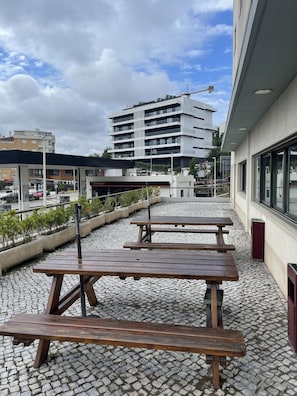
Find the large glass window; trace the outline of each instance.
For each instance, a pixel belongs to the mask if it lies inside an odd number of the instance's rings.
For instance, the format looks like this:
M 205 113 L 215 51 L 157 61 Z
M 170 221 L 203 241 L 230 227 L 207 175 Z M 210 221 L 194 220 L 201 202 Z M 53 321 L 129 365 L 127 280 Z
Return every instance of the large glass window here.
M 260 202 L 260 178 L 261 162 L 261 158 L 260 156 L 254 158 L 254 195 L 255 201 Z
M 246 162 L 242 162 L 240 165 L 240 191 L 246 192 Z
M 254 197 L 255 201 L 260 202 L 284 215 L 287 219 L 289 218 L 297 223 L 297 139 L 282 144 L 260 155 L 254 156 Z
M 296 145 L 289 148 L 289 175 L 288 196 L 288 211 L 293 217 L 297 217 L 297 145 Z
M 272 186 L 273 192 L 273 207 L 277 208 L 282 211 L 284 210 L 284 193 L 285 171 L 285 165 L 284 161 L 285 157 L 284 150 L 281 150 L 281 151 L 274 153 L 273 158 L 273 168 L 272 166 L 273 172 Z
M 263 181 L 262 186 L 261 197 L 262 197 L 261 201 L 267 205 L 270 205 L 271 199 L 271 158 L 270 154 L 265 156 L 264 156 L 262 160 L 262 179 Z

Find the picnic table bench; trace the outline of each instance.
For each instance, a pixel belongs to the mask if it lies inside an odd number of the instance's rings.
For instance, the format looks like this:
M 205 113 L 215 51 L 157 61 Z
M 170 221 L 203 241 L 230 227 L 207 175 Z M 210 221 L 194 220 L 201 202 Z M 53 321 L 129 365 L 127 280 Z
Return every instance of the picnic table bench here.
M 0 327 L 0 334 L 14 336 L 14 344 L 26 343 L 26 339 L 33 340 L 38 339 L 46 341 L 64 341 L 82 343 L 101 344 L 171 351 L 177 351 L 204 354 L 213 356 L 212 373 L 214 387 L 219 387 L 219 356 L 241 357 L 245 355 L 245 344 L 243 335 L 241 331 L 216 328 L 204 328 L 180 325 L 105 319 L 94 317 L 74 317 L 44 314 L 17 314 L 8 322 Z
M 223 227 L 233 225 L 233 223 L 229 217 L 207 217 L 185 216 L 139 216 L 129 222 L 132 224 L 136 224 L 139 228 L 137 241 L 130 242 L 130 241 L 124 243 L 124 248 L 137 249 L 175 249 L 198 250 L 216 250 L 220 252 L 225 252 L 229 250 L 235 250 L 235 246 L 232 244 L 225 244 L 224 235 L 230 232 Z M 216 243 L 178 243 L 158 242 L 152 241 L 152 235 L 155 233 L 165 233 L 185 233 L 214 234 L 216 238 Z M 201 226 L 204 228 L 196 228 Z
M 235 250 L 235 246 L 232 244 L 227 244 L 221 245 L 205 243 L 179 243 L 171 242 L 173 243 L 167 242 L 136 242 L 131 241 L 123 243 L 123 248 L 138 249 L 153 249 L 186 250 L 210 250 L 214 251 L 225 252 L 229 250 Z
M 169 252 L 122 250 L 88 250 L 82 259 L 77 259 L 75 250 L 66 250 L 56 254 L 52 254 L 44 261 L 40 263 L 32 270 L 37 273 L 42 273 L 53 277 L 52 284 L 45 313 L 39 314 L 19 314 L 14 316 L 6 323 L 0 326 L 0 335 L 14 336 L 14 342 L 28 344 L 36 338 L 39 342 L 34 367 L 39 367 L 47 358 L 51 341 L 65 341 L 112 345 L 188 352 L 205 354 L 212 357 L 211 362 L 213 383 L 216 388 L 220 386 L 219 371 L 220 357 L 239 357 L 245 355 L 245 345 L 242 331 L 219 328 L 217 308 L 217 285 L 224 281 L 238 281 L 238 274 L 233 257 L 229 253 L 181 251 Z M 91 305 L 97 305 L 97 300 L 93 285 L 101 276 L 132 276 L 183 279 L 204 279 L 210 287 L 211 310 L 209 327 L 200 327 L 159 323 L 152 323 L 107 319 L 96 317 L 73 317 L 62 315 L 80 296 L 78 284 L 61 296 L 61 292 L 64 278 L 67 274 L 83 276 L 88 300 Z

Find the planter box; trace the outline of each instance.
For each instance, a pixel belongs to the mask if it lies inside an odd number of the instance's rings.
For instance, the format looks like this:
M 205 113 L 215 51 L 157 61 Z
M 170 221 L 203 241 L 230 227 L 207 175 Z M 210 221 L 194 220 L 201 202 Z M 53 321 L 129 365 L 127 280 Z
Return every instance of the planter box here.
M 96 217 L 92 218 L 89 220 L 91 229 L 92 230 L 99 228 L 105 224 L 105 214 L 103 214 Z
M 106 224 L 112 223 L 113 222 L 119 219 L 120 218 L 120 214 L 119 211 L 115 211 L 111 212 L 105 213 L 105 220 Z
M 80 224 L 80 236 L 83 238 L 91 234 L 91 224 L 89 220 L 87 221 L 82 221 Z
M 129 214 L 131 214 L 140 210 L 144 208 L 145 206 L 146 208 L 146 201 L 140 201 L 135 203 L 134 203 L 128 207 L 129 211 Z
M 43 246 L 43 250 L 46 252 L 50 252 L 55 250 L 56 248 L 74 240 L 76 235 L 75 231 L 75 227 L 72 226 L 68 228 L 57 232 L 53 234 L 42 237 Z
M 43 243 L 41 238 L 36 240 L 32 241 L 10 249 L 0 252 L 0 277 L 3 272 L 7 271 L 8 269 L 34 258 L 39 255 L 43 254 Z
M 129 208 L 127 207 L 123 207 L 119 209 L 120 218 L 125 218 L 129 217 Z

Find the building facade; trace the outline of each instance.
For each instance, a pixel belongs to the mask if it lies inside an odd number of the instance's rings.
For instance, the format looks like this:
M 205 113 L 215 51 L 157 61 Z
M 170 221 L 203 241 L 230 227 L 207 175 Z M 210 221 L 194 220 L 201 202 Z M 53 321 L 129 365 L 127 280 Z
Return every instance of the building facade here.
M 173 96 L 167 95 L 166 98 L 144 103 L 143 102 L 123 110 L 110 116 L 112 130 L 111 134 L 112 138 L 112 150 L 110 151 L 113 159 L 128 159 L 150 163 L 167 165 L 170 169 L 172 164 L 175 167 L 187 167 L 192 157 L 197 158 L 198 162 L 206 159 L 212 146 L 212 136 L 213 130 L 212 119 L 212 115 L 215 110 L 211 106 L 201 102 L 191 99 L 190 94 L 185 94 L 180 96 Z
M 37 130 L 15 130 L 13 134 L 10 133 L 8 137 L 4 136 L 0 137 L 0 150 L 21 150 L 37 152 L 43 152 L 43 150 L 47 153 L 55 153 L 55 137 L 52 132 Z M 16 168 L 0 168 L 0 180 L 5 180 L 13 182 L 16 176 Z M 37 174 L 42 174 L 42 170 L 41 168 Z
M 55 137 L 52 132 L 37 130 L 15 130 L 13 134 L 7 137 L 4 136 L 0 137 L 0 150 L 19 150 L 38 151 L 42 152 L 44 147 L 45 152 L 55 153 Z
M 259 220 L 265 224 L 265 231 L 263 239 L 264 251 L 264 260 L 283 293 L 287 296 L 287 263 L 296 263 L 297 259 L 297 113 L 296 109 L 297 97 L 297 62 L 296 41 L 297 27 L 296 22 L 297 2 L 288 0 L 279 1 L 249 0 L 240 1 L 236 0 L 234 6 L 233 88 L 222 147 L 222 151 L 231 151 L 231 200 L 247 232 L 251 234 L 252 249 L 258 235 L 252 234 L 253 224 Z

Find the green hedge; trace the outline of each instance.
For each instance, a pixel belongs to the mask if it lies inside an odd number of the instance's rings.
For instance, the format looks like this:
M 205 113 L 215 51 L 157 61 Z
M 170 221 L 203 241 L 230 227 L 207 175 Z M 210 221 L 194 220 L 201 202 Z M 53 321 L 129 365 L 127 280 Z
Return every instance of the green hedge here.
M 33 239 L 35 235 L 58 231 L 68 226 L 69 222 L 73 222 L 74 214 L 74 201 L 69 204 L 64 206 L 60 206 L 52 209 L 43 208 L 35 210 L 21 219 L 16 210 L 12 210 L 5 212 L 0 212 L 0 239 L 2 243 L 2 248 L 6 249 L 14 246 L 18 243 L 24 243 Z M 92 199 L 88 199 L 84 196 L 80 196 L 77 202 L 80 206 L 80 214 L 81 218 L 90 218 L 96 216 L 104 212 L 111 212 L 118 207 L 128 206 L 133 203 L 147 198 L 147 190 L 143 188 L 144 189 L 128 191 L 118 195 L 102 197 L 96 197 Z M 150 196 L 155 195 L 159 195 L 159 190 L 149 187 L 148 191 Z

